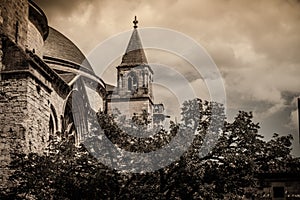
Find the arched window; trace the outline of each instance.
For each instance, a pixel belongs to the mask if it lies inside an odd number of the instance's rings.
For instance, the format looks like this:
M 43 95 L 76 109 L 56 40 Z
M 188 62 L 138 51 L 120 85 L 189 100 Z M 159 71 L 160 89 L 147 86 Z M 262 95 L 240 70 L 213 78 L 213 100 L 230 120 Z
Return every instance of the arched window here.
M 127 78 L 128 82 L 128 90 L 133 91 L 137 89 L 138 87 L 138 77 L 136 73 L 132 71 L 128 74 L 128 80 Z
M 130 76 L 128 79 L 128 90 L 132 90 L 132 78 Z
M 53 121 L 54 127 L 54 132 L 58 130 L 58 118 L 56 112 L 56 111 L 53 105 L 51 103 L 50 107 L 51 111 L 51 117 Z
M 54 134 L 54 123 L 52 117 L 53 116 L 50 116 L 49 125 L 49 135 L 53 136 Z
M 132 89 L 135 90 L 138 88 L 138 81 L 136 76 L 133 76 L 133 80 L 132 83 L 133 81 Z

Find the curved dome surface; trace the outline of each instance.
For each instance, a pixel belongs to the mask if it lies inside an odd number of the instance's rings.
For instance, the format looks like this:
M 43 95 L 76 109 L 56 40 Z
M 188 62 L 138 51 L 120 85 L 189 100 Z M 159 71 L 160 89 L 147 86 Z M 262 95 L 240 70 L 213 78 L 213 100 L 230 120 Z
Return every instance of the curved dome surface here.
M 61 33 L 53 28 L 49 26 L 49 34 L 45 42 L 43 49 L 43 56 L 61 60 L 64 61 L 74 63 L 79 66 L 79 65 L 87 70 L 88 70 L 93 73 L 93 70 L 90 64 L 86 61 L 86 57 L 84 55 L 76 45 L 69 39 Z

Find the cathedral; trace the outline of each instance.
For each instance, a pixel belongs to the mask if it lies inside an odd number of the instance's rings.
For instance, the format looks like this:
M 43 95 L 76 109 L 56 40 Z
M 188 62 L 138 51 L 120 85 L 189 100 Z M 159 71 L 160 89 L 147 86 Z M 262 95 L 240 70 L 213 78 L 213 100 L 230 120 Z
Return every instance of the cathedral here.
M 1 171 L 0 182 L 5 182 L 5 172 L 9 173 L 7 167 L 13 156 L 13 152 L 43 152 L 47 146 L 47 142 L 52 135 L 73 139 L 76 145 L 89 133 L 88 116 L 99 111 L 111 113 L 116 108 L 128 119 L 146 113 L 152 127 L 156 125 L 161 125 L 164 119 L 164 104 L 154 104 L 152 84 L 153 80 L 153 71 L 147 60 L 138 31 L 137 21 L 135 17 L 132 34 L 120 65 L 116 67 L 117 85 L 113 86 L 107 84 L 95 74 L 91 66 L 84 55 L 74 43 L 58 31 L 48 25 L 47 18 L 43 11 L 31 0 L 1 0 L 0 9 L 0 131 L 0 148 L 1 154 L 0 165 Z M 97 103 L 92 105 L 90 99 L 91 95 Z

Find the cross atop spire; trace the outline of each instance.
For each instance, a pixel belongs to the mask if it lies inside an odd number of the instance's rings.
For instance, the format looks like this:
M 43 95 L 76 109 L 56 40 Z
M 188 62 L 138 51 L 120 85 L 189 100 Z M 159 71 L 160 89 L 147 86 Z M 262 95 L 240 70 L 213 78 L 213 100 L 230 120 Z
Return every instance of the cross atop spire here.
M 138 21 L 136 15 L 133 22 L 134 26 L 132 27 L 137 28 L 138 26 L 137 27 Z

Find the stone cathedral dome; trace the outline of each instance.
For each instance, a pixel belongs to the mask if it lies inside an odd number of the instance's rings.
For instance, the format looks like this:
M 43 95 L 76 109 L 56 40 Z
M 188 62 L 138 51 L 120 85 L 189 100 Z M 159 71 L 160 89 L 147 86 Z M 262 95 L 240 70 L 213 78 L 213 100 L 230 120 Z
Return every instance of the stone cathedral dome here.
M 105 88 L 105 83 L 95 74 L 90 64 L 84 55 L 78 47 L 69 39 L 61 33 L 53 28 L 49 26 L 49 34 L 47 38 L 44 43 L 43 50 L 43 60 L 68 84 L 72 84 L 78 75 L 85 76 L 83 77 L 88 77 L 99 83 Z
M 53 28 L 49 26 L 49 34 L 46 40 L 45 41 L 43 53 L 44 60 L 48 63 L 52 63 L 50 64 L 56 63 L 56 65 L 58 65 L 66 67 L 76 68 L 93 74 L 94 73 L 92 68 L 90 64 L 86 61 L 86 57 L 84 55 L 76 45 L 69 39 L 61 33 Z

